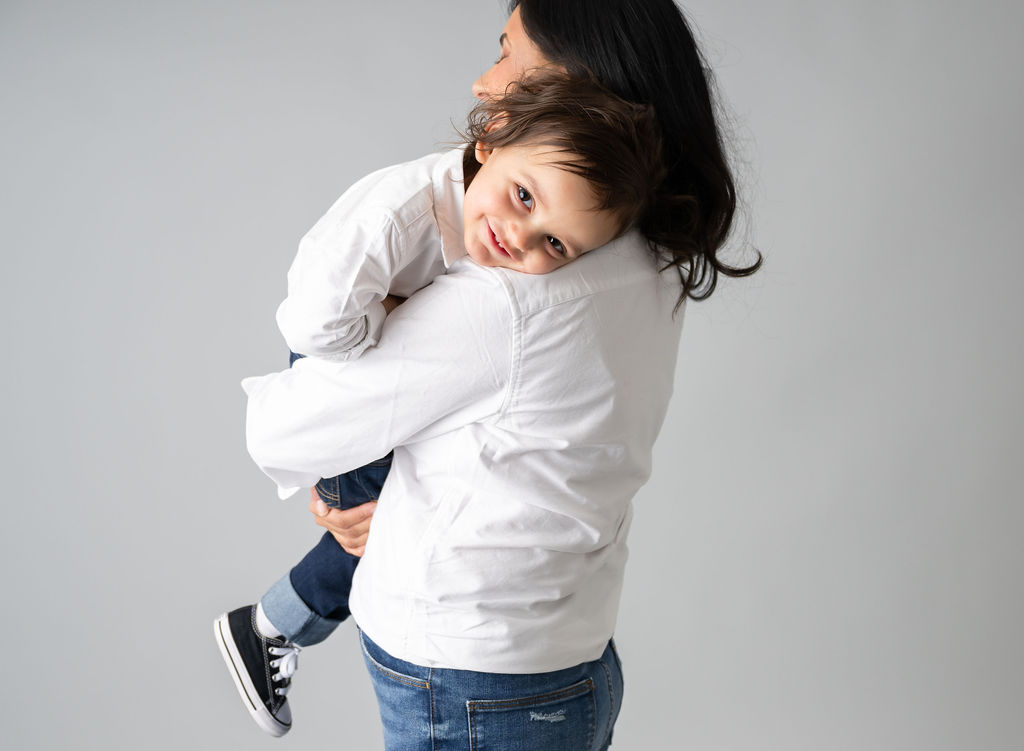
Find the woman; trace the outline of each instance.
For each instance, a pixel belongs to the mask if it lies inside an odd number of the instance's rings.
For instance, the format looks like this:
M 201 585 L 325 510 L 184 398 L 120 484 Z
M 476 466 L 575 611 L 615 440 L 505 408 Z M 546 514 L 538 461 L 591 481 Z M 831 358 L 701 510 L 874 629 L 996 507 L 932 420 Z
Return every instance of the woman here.
M 311 362 L 250 384 L 249 449 L 266 472 L 296 486 L 339 473 L 395 448 L 394 462 L 350 600 L 380 704 L 388 748 L 602 749 L 608 747 L 621 700 L 621 669 L 611 643 L 625 561 L 632 497 L 649 475 L 651 450 L 668 406 L 681 324 L 678 308 L 689 297 L 700 299 L 713 292 L 718 273 L 741 277 L 757 269 L 725 267 L 715 255 L 728 233 L 735 204 L 733 183 L 723 155 L 702 61 L 683 18 L 671 0 L 527 0 L 512 3 L 512 14 L 500 38 L 501 58 L 472 87 L 477 97 L 502 96 L 507 85 L 536 67 L 556 68 L 572 75 L 588 71 L 622 97 L 654 107 L 663 132 L 666 176 L 653 190 L 658 208 L 639 219 L 635 231 L 557 272 L 536 278 L 462 261 L 394 313 L 379 347 L 347 365 Z M 327 514 L 318 520 L 349 550 L 363 551 L 369 508 Z M 287 444 L 275 441 L 283 421 L 293 427 Z

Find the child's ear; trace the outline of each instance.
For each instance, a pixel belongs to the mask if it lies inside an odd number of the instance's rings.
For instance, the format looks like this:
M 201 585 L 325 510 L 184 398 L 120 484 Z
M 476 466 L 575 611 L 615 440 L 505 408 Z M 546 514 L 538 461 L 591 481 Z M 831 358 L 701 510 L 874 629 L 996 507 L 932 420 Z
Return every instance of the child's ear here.
M 491 154 L 491 150 L 481 145 L 481 142 L 477 141 L 474 146 L 474 155 L 478 163 L 481 165 L 485 164 Z
M 505 122 L 508 118 L 507 113 L 502 112 L 492 118 L 484 127 L 484 132 L 489 133 L 505 124 Z M 483 165 L 489 157 L 492 149 L 484 148 L 478 140 L 475 145 L 475 157 L 479 164 Z

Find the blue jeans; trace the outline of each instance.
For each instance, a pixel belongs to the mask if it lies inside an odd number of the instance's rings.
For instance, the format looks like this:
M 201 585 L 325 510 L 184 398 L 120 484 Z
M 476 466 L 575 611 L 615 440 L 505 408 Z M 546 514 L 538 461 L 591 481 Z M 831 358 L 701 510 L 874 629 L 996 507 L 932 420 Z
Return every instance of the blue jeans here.
M 349 616 L 348 601 L 353 576 L 359 559 L 343 550 L 331 534 L 325 532 L 317 545 L 284 577 L 273 585 L 261 599 L 265 614 L 286 639 L 301 646 L 316 644 L 329 636 L 337 626 Z M 346 509 L 377 499 L 390 468 L 392 457 L 390 453 L 385 457 L 345 474 L 320 480 L 316 486 L 317 493 L 329 507 Z M 290 365 L 303 356 L 291 352 Z
M 621 706 L 623 687 L 621 665 L 612 641 L 598 660 L 562 670 L 537 674 L 503 674 L 422 667 L 396 659 L 360 632 L 364 657 L 378 700 L 387 751 L 603 751 L 610 746 L 614 724 Z

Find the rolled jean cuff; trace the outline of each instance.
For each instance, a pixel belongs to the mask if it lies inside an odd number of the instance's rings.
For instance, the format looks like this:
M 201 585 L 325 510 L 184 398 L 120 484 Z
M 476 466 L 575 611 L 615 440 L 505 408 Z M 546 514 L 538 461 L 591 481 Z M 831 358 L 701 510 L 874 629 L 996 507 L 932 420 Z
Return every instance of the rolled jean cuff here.
M 341 621 L 324 617 L 311 610 L 295 590 L 290 579 L 290 574 L 287 574 L 269 588 L 261 600 L 264 612 L 270 621 L 288 641 L 303 647 L 314 645 L 324 640 L 337 628 Z

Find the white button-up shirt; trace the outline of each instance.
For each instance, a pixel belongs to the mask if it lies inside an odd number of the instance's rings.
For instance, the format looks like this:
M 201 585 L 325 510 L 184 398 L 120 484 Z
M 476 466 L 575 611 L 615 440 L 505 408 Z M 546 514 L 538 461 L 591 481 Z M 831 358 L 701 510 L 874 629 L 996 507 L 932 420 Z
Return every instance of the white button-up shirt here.
M 406 297 L 426 285 L 456 259 L 465 254 L 461 214 L 464 195 L 462 179 L 462 148 L 379 170 L 364 177 L 347 190 L 303 238 L 288 274 L 288 295 L 277 310 L 277 323 L 292 352 L 339 361 L 354 358 L 377 343 L 386 313 L 381 301 L 388 293 Z
M 632 498 L 649 477 L 652 447 L 662 424 L 672 389 L 682 317 L 671 313 L 681 287 L 670 271 L 661 275 L 644 240 L 632 232 L 547 275 L 532 275 L 479 266 L 466 255 L 387 318 L 377 346 L 348 361 L 299 360 L 292 369 L 242 382 L 249 396 L 246 437 L 252 458 L 285 492 L 352 469 L 396 450 L 349 601 L 353 616 L 370 637 L 395 657 L 421 665 L 492 672 L 545 672 L 599 658 L 613 632 L 626 557 Z

